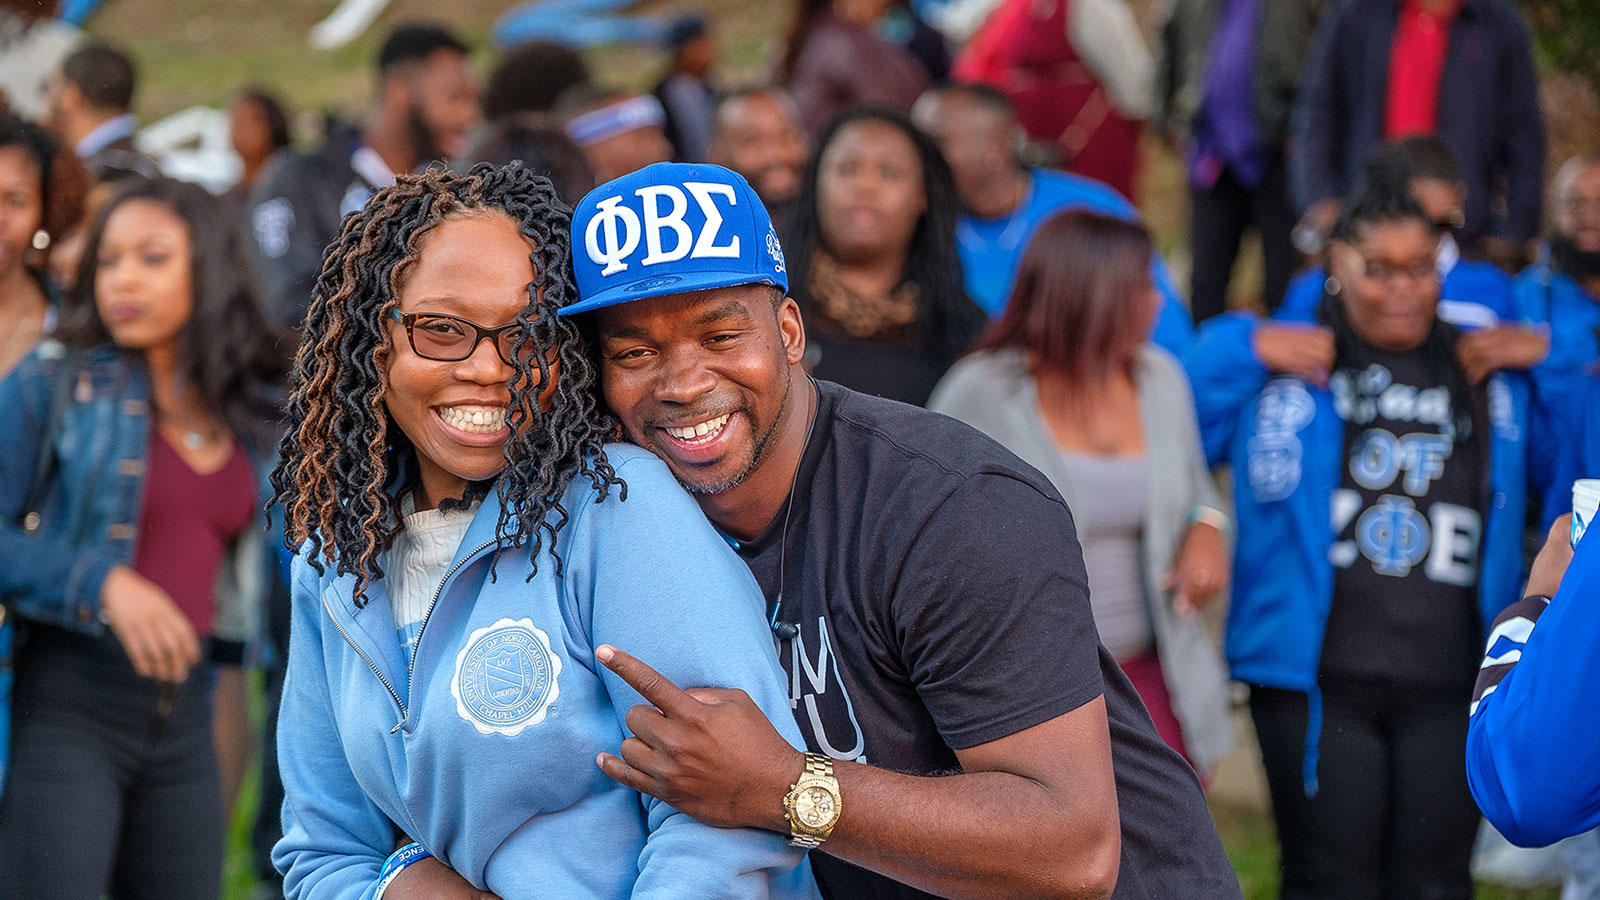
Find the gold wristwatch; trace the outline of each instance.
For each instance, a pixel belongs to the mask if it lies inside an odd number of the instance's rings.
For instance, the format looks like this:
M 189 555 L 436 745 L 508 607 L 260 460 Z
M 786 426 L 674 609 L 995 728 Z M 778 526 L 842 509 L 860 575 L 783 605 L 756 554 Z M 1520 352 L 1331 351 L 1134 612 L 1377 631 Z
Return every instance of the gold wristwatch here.
M 829 838 L 842 813 L 842 798 L 837 780 L 834 776 L 832 759 L 819 754 L 807 753 L 805 769 L 782 801 L 791 829 L 790 844 L 811 849 L 816 848 Z

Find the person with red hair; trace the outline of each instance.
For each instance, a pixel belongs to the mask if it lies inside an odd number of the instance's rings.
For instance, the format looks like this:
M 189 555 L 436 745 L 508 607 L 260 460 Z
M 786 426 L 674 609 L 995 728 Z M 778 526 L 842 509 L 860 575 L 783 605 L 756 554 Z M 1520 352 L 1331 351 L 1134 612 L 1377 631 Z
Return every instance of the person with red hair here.
M 1102 641 L 1133 682 L 1163 738 L 1203 774 L 1231 747 L 1223 663 L 1196 612 L 1222 594 L 1229 565 L 1224 537 L 1228 522 L 1206 467 L 1188 383 L 1175 358 L 1146 340 L 1161 297 L 1150 279 L 1151 240 L 1143 226 L 1084 209 L 1057 214 L 1041 226 L 1025 252 L 1006 312 L 979 341 L 975 352 L 953 366 L 934 392 L 928 407 L 977 427 L 1048 476 L 1074 513 L 1089 579 L 1091 607 Z

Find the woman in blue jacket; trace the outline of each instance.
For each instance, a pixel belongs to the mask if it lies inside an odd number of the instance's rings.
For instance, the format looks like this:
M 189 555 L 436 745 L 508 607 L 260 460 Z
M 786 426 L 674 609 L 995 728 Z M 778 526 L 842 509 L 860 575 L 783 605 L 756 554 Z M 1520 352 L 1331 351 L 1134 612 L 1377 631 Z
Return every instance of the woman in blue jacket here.
M 1226 649 L 1233 677 L 1248 684 L 1282 848 L 1285 897 L 1471 897 L 1468 863 L 1477 817 L 1463 774 L 1467 708 L 1486 624 L 1515 598 L 1521 576 L 1527 389 L 1521 374 L 1499 373 L 1475 385 L 1456 357 L 1457 330 L 1437 319 L 1436 231 L 1410 197 L 1371 192 L 1350 204 L 1331 247 L 1331 279 L 1318 313 L 1323 325 L 1270 325 L 1236 313 L 1214 319 L 1187 359 L 1209 458 L 1232 463 L 1238 530 Z
M 90 230 L 76 288 L 65 300 L 55 338 L 42 342 L 0 386 L 0 598 L 27 632 L 16 663 L 11 766 L 0 805 L 0 893 L 18 897 L 92 897 L 107 893 L 214 899 L 220 891 L 225 823 L 212 730 L 213 661 L 238 663 L 239 638 L 247 638 L 266 579 L 257 466 L 281 409 L 275 385 L 284 370 L 249 285 L 242 253 L 215 200 L 193 184 L 138 179 L 124 184 L 103 206 Z
M 588 346 L 557 310 L 572 298 L 568 211 L 547 181 L 516 164 L 459 175 L 440 170 L 403 178 L 350 217 L 325 257 L 292 381 L 291 426 L 274 479 L 290 539 L 302 547 L 292 572 L 293 625 L 279 731 L 285 835 L 273 852 L 290 898 L 379 897 L 391 874 L 430 896 L 483 889 L 505 898 L 814 896 L 803 854 L 775 833 L 708 827 L 608 779 L 594 760 L 630 735 L 627 713 L 643 699 L 593 657 L 603 642 L 626 646 L 675 683 L 746 689 L 796 746 L 798 740 L 756 582 L 657 458 L 634 447 L 607 443 L 617 432 L 598 404 Z

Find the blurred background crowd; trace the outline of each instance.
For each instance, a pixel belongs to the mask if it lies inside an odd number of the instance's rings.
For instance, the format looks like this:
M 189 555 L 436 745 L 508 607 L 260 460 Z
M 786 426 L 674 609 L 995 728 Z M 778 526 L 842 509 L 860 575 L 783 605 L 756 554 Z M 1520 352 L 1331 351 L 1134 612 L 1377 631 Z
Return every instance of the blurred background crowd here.
M 161 774 L 191 791 L 69 813 L 110 819 L 103 839 L 161 852 L 160 822 L 221 792 L 230 825 L 226 896 L 277 895 L 267 853 L 278 828 L 272 721 L 287 636 L 286 592 L 269 564 L 248 591 L 211 590 L 242 554 L 273 558 L 278 542 L 248 525 L 272 445 L 271 405 L 339 220 L 402 172 L 518 160 L 549 176 L 569 204 L 598 184 L 659 160 L 717 162 L 745 176 L 777 221 L 816 376 L 967 420 L 1044 472 L 1069 500 L 1081 535 L 1100 635 L 1137 686 L 1163 736 L 1201 772 L 1247 897 L 1268 897 L 1329 859 L 1476 859 L 1480 896 L 1600 896 L 1595 843 L 1522 856 L 1480 829 L 1458 765 L 1484 626 L 1519 594 L 1527 563 L 1575 476 L 1600 476 L 1589 442 L 1600 375 L 1600 10 L 1556 0 L 796 0 L 779 3 L 472 0 L 443 7 L 403 0 L 193 2 L 5 0 L 0 20 L 0 372 L 9 372 L 45 338 L 122 340 L 112 319 L 164 263 L 162 223 L 120 214 L 141 200 L 160 204 L 188 228 L 196 336 L 182 352 L 235 359 L 227 384 L 199 384 L 200 397 L 144 397 L 171 445 L 132 448 L 113 477 L 161 473 L 180 488 L 165 512 L 133 497 L 103 540 L 151 549 L 133 593 L 158 591 L 194 652 L 148 665 L 180 682 L 204 671 L 203 686 L 162 701 L 203 744 L 176 742 Z M 118 643 L 83 639 L 29 651 L 65 672 L 87 672 Z M 174 562 L 149 535 L 160 526 L 205 531 L 215 551 Z M 1320 727 L 1323 779 L 1341 777 L 1336 808 L 1307 809 Z M 27 462 L 4 464 L 19 486 L 4 529 L 25 529 Z M 0 831 L 46 827 L 14 802 L 0 806 Z M 154 777 L 143 760 L 104 777 L 140 783 Z M 138 667 L 136 640 L 107 622 Z M 1321 609 L 1284 598 L 1321 592 Z M 15 709 L 43 702 L 19 687 Z

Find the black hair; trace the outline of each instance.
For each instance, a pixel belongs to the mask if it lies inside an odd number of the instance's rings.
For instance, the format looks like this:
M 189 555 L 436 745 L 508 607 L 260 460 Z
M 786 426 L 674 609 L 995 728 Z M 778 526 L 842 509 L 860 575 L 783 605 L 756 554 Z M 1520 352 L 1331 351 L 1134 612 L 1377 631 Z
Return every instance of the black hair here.
M 562 93 L 575 85 L 589 83 L 591 75 L 583 55 L 573 48 L 554 42 L 534 41 L 516 46 L 504 52 L 489 77 L 482 101 L 485 118 L 492 121 L 514 113 L 552 111 Z
M 435 53 L 441 50 L 447 50 L 466 56 L 469 52 L 469 47 L 451 31 L 440 25 L 429 23 L 412 22 L 400 25 L 391 30 L 382 45 L 377 60 L 377 69 L 381 76 L 392 74 L 397 67 L 424 62 Z
M 668 26 L 663 36 L 662 42 L 664 47 L 672 51 L 677 51 L 692 41 L 709 34 L 709 25 L 704 15 L 696 13 L 687 13 L 673 20 Z
M 134 65 L 126 53 L 108 44 L 96 43 L 81 47 L 67 56 L 61 66 L 62 77 L 77 87 L 89 105 L 97 109 L 125 113 L 131 109 L 136 87 L 136 73 Z
M 1374 181 L 1365 186 L 1345 206 L 1331 236 L 1333 240 L 1352 245 L 1359 242 L 1368 229 L 1376 225 L 1414 223 L 1432 234 L 1435 226 L 1403 186 Z M 1463 441 L 1472 437 L 1475 405 L 1473 390 L 1455 353 L 1460 331 L 1435 316 L 1421 349 L 1434 380 L 1447 388 L 1450 394 L 1454 441 Z M 1334 372 L 1343 370 L 1358 374 L 1370 364 L 1368 345 L 1350 325 L 1342 298 L 1343 290 L 1333 290 L 1331 281 L 1317 312 L 1318 321 L 1333 330 L 1335 345 Z
M 0 113 L 0 148 L 16 147 L 22 150 L 38 173 L 42 213 L 40 226 L 52 237 L 59 238 L 79 223 L 88 189 L 88 175 L 74 153 L 63 147 L 41 127 L 10 113 Z
M 919 288 L 918 341 L 928 351 L 953 357 L 965 351 L 970 340 L 988 323 L 985 316 L 966 294 L 955 234 L 959 207 L 951 171 L 936 144 L 901 111 L 879 107 L 862 107 L 844 112 L 829 123 L 817 143 L 796 202 L 788 241 L 784 241 L 789 266 L 790 290 L 807 312 L 811 303 L 807 283 L 812 256 L 822 243 L 818 183 L 822 159 L 830 145 L 845 128 L 862 123 L 881 123 L 900 131 L 912 143 L 920 164 L 925 207 L 913 233 L 906 264 L 905 280 Z
M 517 321 L 523 329 L 516 342 L 507 421 L 512 433 L 503 452 L 507 467 L 494 483 L 502 504 L 496 538 L 520 547 L 526 541 L 534 565 L 546 538 L 559 575 L 562 564 L 555 542 L 569 515 L 559 500 L 570 481 L 586 476 L 603 499 L 614 486 L 625 499 L 627 487 L 616 477 L 602 446 L 619 431 L 600 403 L 589 349 L 572 322 L 557 313 L 576 296 L 570 249 L 570 210 L 557 196 L 550 181 L 515 163 L 503 167 L 477 166 L 466 176 L 436 166 L 418 175 L 404 175 L 345 219 L 340 233 L 325 254 L 290 383 L 290 430 L 280 444 L 280 463 L 271 476 L 275 497 L 286 509 L 285 541 L 290 547 L 309 542 L 305 558 L 321 573 L 324 562 L 356 577 L 355 602 L 363 605 L 366 585 L 384 575 L 378 559 L 402 528 L 396 495 L 416 485 L 415 449 L 385 412 L 383 367 L 392 346 L 387 316 L 397 307 L 399 288 L 419 254 L 419 243 L 430 230 L 455 216 L 505 214 L 532 243 L 533 278 Z M 550 350 L 560 368 L 548 409 L 541 409 L 537 398 L 556 373 Z M 487 487 L 469 485 L 465 500 Z
M 1457 184 L 1461 182 L 1460 170 L 1455 154 L 1443 140 L 1435 136 L 1413 136 L 1387 144 L 1375 150 L 1366 161 L 1362 177 L 1363 186 L 1371 192 L 1383 194 L 1409 194 L 1411 181 L 1415 179 L 1432 179 Z
M 1010 96 L 995 86 L 979 82 L 952 82 L 932 88 L 929 92 L 936 96 L 964 98 L 983 108 L 1003 117 L 1008 121 L 1014 122 L 1018 119 L 1015 106 Z
M 267 122 L 272 152 L 290 147 L 292 139 L 288 114 L 279 99 L 265 87 L 253 85 L 242 89 L 236 97 L 236 102 L 245 102 L 257 105 Z
M 216 199 L 200 187 L 173 179 L 130 177 L 118 181 L 115 191 L 100 207 L 89 230 L 73 287 L 64 299 L 55 336 L 69 345 L 85 349 L 112 342 L 111 334 L 100 317 L 95 301 L 96 275 L 101 244 L 108 219 L 122 206 L 133 201 L 159 202 L 184 222 L 189 234 L 193 312 L 178 336 L 183 377 L 196 388 L 207 411 L 222 420 L 234 434 L 259 448 L 270 445 L 282 414 L 279 387 L 286 368 L 285 344 L 268 326 L 252 283 L 241 242 Z
M 531 172 L 550 178 L 560 199 L 571 205 L 596 186 L 596 175 L 581 148 L 572 140 L 554 117 L 535 113 L 522 113 L 500 118 L 479 135 L 458 164 L 458 168 L 468 168 L 477 162 L 499 166 L 519 161 Z

